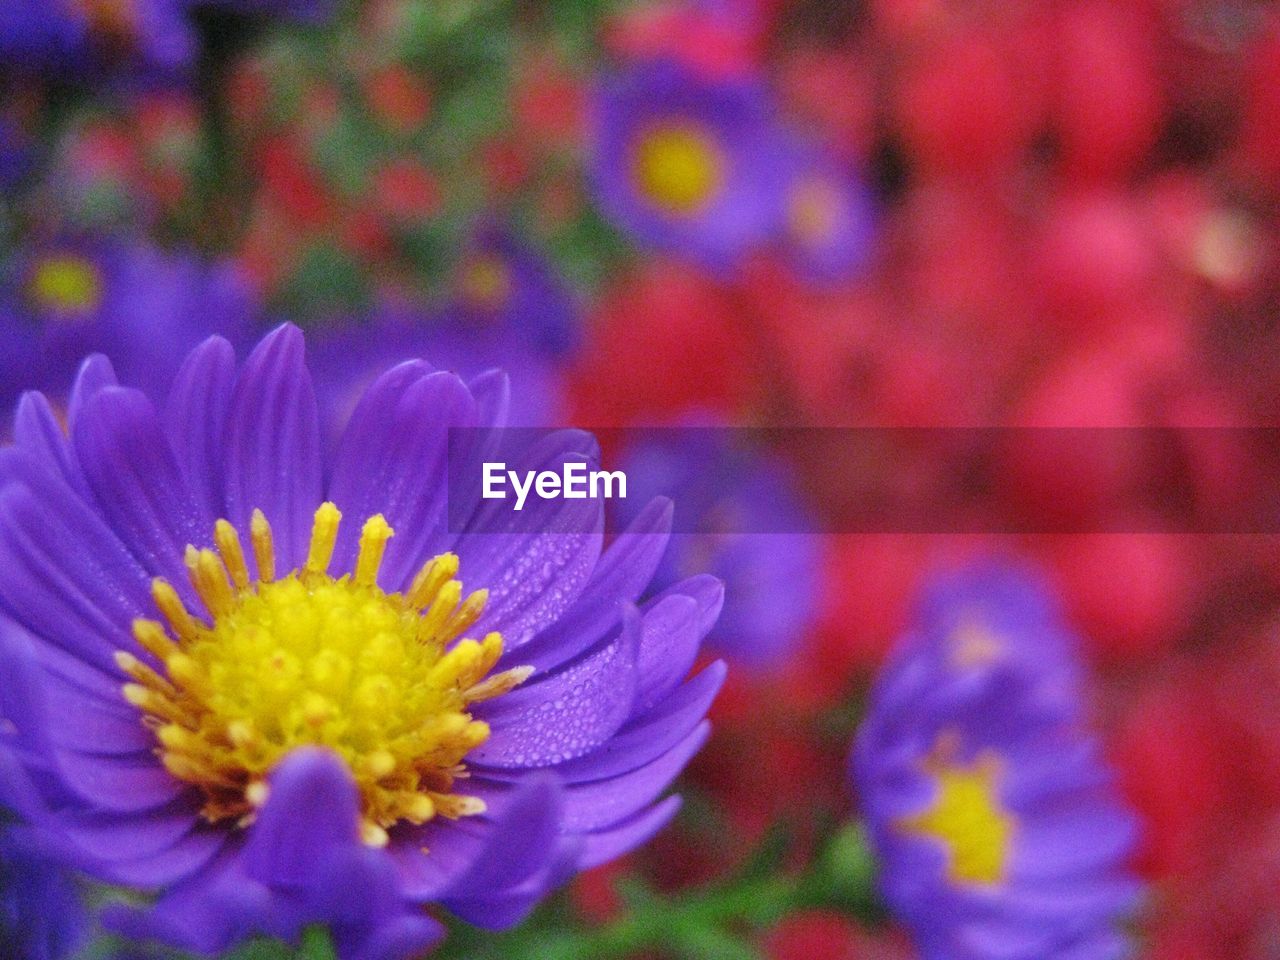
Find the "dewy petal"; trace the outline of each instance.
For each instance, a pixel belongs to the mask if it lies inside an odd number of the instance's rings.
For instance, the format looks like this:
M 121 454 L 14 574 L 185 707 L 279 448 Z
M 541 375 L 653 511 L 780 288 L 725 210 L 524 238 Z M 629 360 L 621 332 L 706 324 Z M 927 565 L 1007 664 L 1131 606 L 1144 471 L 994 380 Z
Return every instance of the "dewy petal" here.
M 234 349 L 222 337 L 211 337 L 190 353 L 178 371 L 165 409 L 164 426 L 180 468 L 197 503 L 205 514 L 221 517 L 225 511 L 223 492 L 224 440 L 236 376 Z
M 640 677 L 635 710 L 641 712 L 651 707 L 682 682 L 694 666 L 702 636 L 699 628 L 702 620 L 698 604 L 692 597 L 675 594 L 665 597 L 646 610 L 643 615 L 643 629 L 637 662 Z
M 460 575 L 490 589 L 489 601 L 476 631 L 498 630 L 503 634 L 507 650 L 515 649 L 558 618 L 577 598 L 598 561 L 602 544 L 603 506 L 601 499 L 529 499 L 522 514 L 514 511 L 507 500 L 486 500 L 467 524 L 467 530 L 458 540 L 454 549 L 466 564 Z M 544 437 L 509 466 L 514 470 L 559 470 L 565 462 L 587 460 L 588 464 L 599 462 L 595 440 L 583 432 L 564 430 Z
M 618 623 L 621 602 L 634 602 L 652 579 L 667 545 L 673 516 L 672 503 L 665 498 L 654 498 L 602 554 L 587 584 L 575 603 L 553 623 L 527 643 L 504 655 L 503 666 L 531 665 L 540 670 L 548 670 L 579 654 Z
M 100 390 L 86 405 L 72 432 L 73 443 L 88 483 L 104 516 L 148 572 L 165 576 L 174 586 L 182 586 L 187 578 L 182 553 L 188 544 L 204 542 L 215 518 L 199 508 L 190 493 L 152 405 L 141 392 L 113 387 Z
M 556 766 L 554 771 L 568 783 L 603 779 L 623 774 L 651 762 L 673 747 L 700 723 L 705 716 L 727 673 L 727 667 L 721 660 L 705 668 L 646 714 L 629 721 L 598 750 Z
M 113 652 L 132 643 L 127 627 L 132 617 L 140 615 L 142 576 L 133 558 L 128 556 L 99 518 L 67 490 L 57 491 L 51 482 L 44 491 L 45 498 L 60 494 L 62 510 L 53 510 L 27 487 L 14 484 L 0 490 L 0 580 L 0 601 L 14 618 L 47 643 L 60 648 L 114 677 L 116 673 Z
M 253 510 L 262 509 L 275 534 L 278 569 L 286 570 L 299 566 L 305 557 L 314 510 L 321 501 L 323 488 L 320 455 L 320 434 L 316 401 L 304 355 L 305 348 L 301 330 L 286 324 L 268 335 L 248 357 L 236 386 L 228 426 L 226 449 L 226 502 L 230 521 L 239 529 L 248 530 Z
M 445 507 L 447 502 L 449 429 L 474 425 L 476 414 L 475 403 L 462 381 L 451 373 L 432 372 L 426 364 L 401 364 L 375 382 L 364 395 L 342 437 L 329 496 L 348 515 L 363 518 L 381 512 L 396 533 L 387 547 L 381 578 L 390 589 L 402 589 L 426 560 L 447 548 Z M 337 557 L 353 557 L 360 526 L 350 523 L 341 531 Z M 461 576 L 471 580 L 471 569 L 463 569 Z
M 632 607 L 624 613 L 622 628 L 614 639 L 547 676 L 536 677 L 511 693 L 477 706 L 476 716 L 489 722 L 492 731 L 489 740 L 470 754 L 468 759 L 477 764 L 505 768 L 549 766 L 588 753 L 617 731 L 630 714 L 634 700 L 636 680 L 635 661 L 641 630 L 639 613 Z

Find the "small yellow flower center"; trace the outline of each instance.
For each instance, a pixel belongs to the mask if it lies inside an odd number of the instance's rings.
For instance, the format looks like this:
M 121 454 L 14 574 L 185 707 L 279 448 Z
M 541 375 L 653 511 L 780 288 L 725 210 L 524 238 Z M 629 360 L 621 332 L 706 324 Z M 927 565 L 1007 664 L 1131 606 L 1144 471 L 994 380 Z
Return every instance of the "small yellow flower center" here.
M 94 29 L 106 34 L 123 38 L 133 34 L 136 23 L 136 11 L 132 0 L 77 0 L 76 4 Z
M 898 827 L 906 832 L 937 840 L 948 853 L 948 878 L 957 884 L 976 885 L 996 885 L 1005 878 L 1014 834 L 1014 818 L 1003 806 L 998 796 L 1001 763 L 995 755 L 985 751 L 971 764 L 963 765 L 949 758 L 955 755 L 954 738 L 943 737 L 934 755 L 924 764 L 936 783 L 936 794 L 932 805 L 924 812 L 898 820 Z
M 480 256 L 469 259 L 464 265 L 458 282 L 463 299 L 472 306 L 486 310 L 497 310 L 507 302 L 513 286 L 510 269 L 503 260 L 495 256 Z
M 963 616 L 949 638 L 950 653 L 953 664 L 957 667 L 964 669 L 985 666 L 999 661 L 1004 655 L 1005 645 L 1000 636 L 991 628 L 980 614 L 969 613 Z
M 831 242 L 840 224 L 842 197 L 839 189 L 828 180 L 818 177 L 804 177 L 793 183 L 787 198 L 787 222 L 793 236 L 802 244 L 816 247 Z
M 154 579 L 151 592 L 165 621 L 138 619 L 132 629 L 139 644 L 157 660 L 161 670 L 122 650 L 115 657 L 131 681 L 124 686 L 125 698 L 140 709 L 159 742 L 157 751 L 170 774 L 203 790 L 205 819 L 249 824 L 267 797 L 267 776 L 288 753 L 304 745 L 326 746 L 345 761 L 359 789 L 362 811 L 361 836 L 373 847 L 387 843 L 387 830 L 402 820 L 419 825 L 438 815 L 454 818 L 484 811 L 482 800 L 454 792 L 455 782 L 467 775 L 462 759 L 489 737 L 489 727 L 469 714 L 469 704 L 505 693 L 528 677 L 530 667 L 489 674 L 503 652 L 502 636 L 492 632 L 480 640 L 460 638 L 478 620 L 488 597 L 484 589 L 463 597 L 455 554 L 441 554 L 425 564 L 404 593 L 384 593 L 375 580 L 392 530 L 380 514 L 363 525 L 354 572 L 336 578 L 327 573 L 342 516 L 331 502 L 316 510 L 308 556 L 303 567 L 277 579 L 271 528 L 260 510 L 253 514 L 250 535 L 258 576 L 252 580 L 237 530 L 223 519 L 214 526 L 214 549 L 187 548 L 186 562 L 193 587 L 211 616 L 208 624 L 191 614 L 166 579 Z
M 45 259 L 35 267 L 29 283 L 30 295 L 35 302 L 46 309 L 68 312 L 85 313 L 97 307 L 101 299 L 101 278 L 97 268 L 91 261 L 71 255 L 57 255 Z
M 721 189 L 725 175 L 726 161 L 719 144 L 705 131 L 689 123 L 661 125 L 651 128 L 640 137 L 635 145 L 632 164 L 632 174 L 641 194 L 655 206 L 667 213 L 686 216 L 696 214 L 710 203 Z

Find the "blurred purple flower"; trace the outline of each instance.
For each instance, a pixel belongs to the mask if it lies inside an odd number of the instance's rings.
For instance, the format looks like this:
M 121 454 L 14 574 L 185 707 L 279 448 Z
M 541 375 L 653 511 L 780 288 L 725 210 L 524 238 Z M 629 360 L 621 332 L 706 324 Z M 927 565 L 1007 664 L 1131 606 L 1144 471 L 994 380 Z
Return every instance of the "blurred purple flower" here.
M 604 213 L 643 244 L 685 255 L 717 268 L 731 268 L 751 249 L 765 240 L 773 226 L 779 185 L 778 137 L 766 88 L 756 79 L 706 79 L 669 60 L 637 63 L 602 79 L 596 92 L 591 171 L 595 195 Z
M 242 14 L 277 16 L 305 20 L 321 20 L 332 12 L 335 0 L 113 0 L 86 3 L 75 0 L 0 0 L 0 59 L 5 67 L 32 74 L 47 75 L 51 73 L 95 81 L 114 71 L 160 77 L 176 77 L 188 72 L 196 60 L 199 42 L 191 12 L 198 8 L 223 9 Z
M 874 238 L 874 214 L 871 194 L 866 185 L 814 146 L 793 140 L 782 151 L 778 233 L 782 249 L 800 271 L 816 280 L 837 280 L 853 276 L 867 265 Z
M 176 73 L 194 61 L 197 40 L 187 18 L 186 4 L 177 0 L 122 0 L 114 3 L 86 4 L 65 0 L 0 0 L 0 50 L 6 66 L 29 72 L 57 72 L 94 79 L 121 59 L 146 71 L 167 74 Z
M 508 342 L 534 354 L 554 359 L 566 355 L 579 344 L 582 322 L 581 309 L 571 289 L 548 262 L 506 228 L 488 223 L 480 228 L 461 257 L 455 275 L 453 298 L 449 309 L 450 321 L 472 336 Z
M 85 942 L 88 929 L 87 916 L 74 882 L 66 871 L 52 862 L 41 848 L 39 839 L 24 827 L 9 825 L 0 829 L 0 942 L 4 947 L 6 960 L 63 960 L 73 955 Z
M 192 255 L 166 252 L 134 240 L 104 240 L 41 244 L 21 250 L 8 265 L 0 282 L 0 329 L 23 360 L 0 366 L 0 401 L 7 407 L 23 388 L 45 389 L 60 403 L 65 397 L 81 358 L 92 352 L 109 353 L 120 375 L 158 397 L 164 393 L 187 351 L 213 332 L 243 343 L 257 318 L 258 307 L 246 281 L 232 264 L 204 262 Z
M 676 503 L 675 531 L 655 582 L 659 585 L 678 581 L 697 572 L 710 572 L 725 583 L 726 599 L 723 613 L 707 643 L 737 666 L 760 670 L 779 664 L 794 653 L 817 617 L 821 568 L 820 545 L 815 532 L 816 520 L 798 496 L 795 480 L 786 461 L 761 450 L 733 446 L 729 429 L 708 427 L 662 428 L 639 435 L 641 439 L 629 448 L 621 464 L 630 484 L 623 514 L 660 491 L 670 494 Z M 788 589 L 778 591 L 776 584 L 779 569 L 787 570 Z
M 72 392 L 65 434 L 40 394 L 27 394 L 18 409 L 14 446 L 0 452 L 0 604 L 21 626 L 8 631 L 11 650 L 31 644 L 38 674 L 7 699 L 19 769 L 2 768 L 17 810 L 55 842 L 62 856 L 105 881 L 164 890 L 153 911 L 115 908 L 106 920 L 129 936 L 154 937 L 207 954 L 256 932 L 293 940 L 309 922 L 328 923 L 343 960 L 396 960 L 431 943 L 439 930 L 420 905 L 435 902 L 484 927 L 509 926 L 576 870 L 605 862 L 643 842 L 671 818 L 679 801 L 658 798 L 707 736 L 705 712 L 724 675 L 718 663 L 685 682 L 723 600 L 718 581 L 695 577 L 636 607 L 666 544 L 671 505 L 656 500 L 604 551 L 599 500 L 547 500 L 533 506 L 534 533 L 512 532 L 502 505 L 478 496 L 461 533 L 451 532 L 446 518 L 446 454 L 452 427 L 475 427 L 479 458 L 505 418 L 507 383 L 496 371 L 466 381 L 421 361 L 401 363 L 376 379 L 356 406 L 332 460 L 322 453 L 320 422 L 300 331 L 284 326 L 265 338 L 240 367 L 227 341 L 212 337 L 189 355 L 160 411 L 139 391 L 119 387 L 105 358 L 87 360 Z M 588 434 L 561 430 L 529 449 L 516 467 L 549 469 L 598 455 Z M 458 573 L 479 589 L 464 595 Z
M 915 626 L 878 680 L 856 744 L 851 768 L 880 866 L 880 885 L 892 912 L 911 929 L 923 957 L 1046 960 L 1053 958 L 1114 958 L 1129 952 L 1118 925 L 1134 905 L 1139 888 L 1126 866 L 1137 835 L 1136 821 L 1118 795 L 1096 741 L 1082 729 L 1070 640 L 1038 582 L 1020 571 L 992 565 L 976 567 L 945 580 L 929 596 Z
M 6 195 L 0 202 L 7 202 L 9 193 L 28 171 L 31 165 L 33 149 L 33 138 L 11 118 L 0 114 L 0 190 L 5 191 Z

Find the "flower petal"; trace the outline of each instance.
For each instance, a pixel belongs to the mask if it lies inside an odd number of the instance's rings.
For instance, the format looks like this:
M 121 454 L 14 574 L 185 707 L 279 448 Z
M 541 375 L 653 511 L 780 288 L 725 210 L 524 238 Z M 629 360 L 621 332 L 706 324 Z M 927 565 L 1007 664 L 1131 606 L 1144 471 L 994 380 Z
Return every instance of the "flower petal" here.
M 637 682 L 635 664 L 641 628 L 638 612 L 632 607 L 624 614 L 623 626 L 616 638 L 550 674 L 539 677 L 512 692 L 476 707 L 476 715 L 489 723 L 492 732 L 488 741 L 468 755 L 470 762 L 504 768 L 548 766 L 583 755 L 615 733 L 631 712 Z
M 183 558 L 186 545 L 210 542 L 214 518 L 199 509 L 183 478 L 153 406 L 141 392 L 111 386 L 100 391 L 86 403 L 71 436 L 89 487 L 101 512 L 146 571 L 166 577 L 177 588 L 182 589 L 188 580 Z
M 228 425 L 226 449 L 226 494 L 227 518 L 241 530 L 248 530 L 253 510 L 262 509 L 275 533 L 277 570 L 297 569 L 305 558 L 314 512 L 320 504 L 323 488 L 320 455 L 320 434 L 316 401 L 304 354 L 305 348 L 301 330 L 286 324 L 265 337 L 248 358 L 236 385 Z
M 446 515 L 450 429 L 474 425 L 476 413 L 475 403 L 461 380 L 451 373 L 433 372 L 422 362 L 397 366 L 374 383 L 362 398 L 342 438 L 329 497 L 353 520 L 343 525 L 337 555 L 353 559 L 362 521 L 380 512 L 396 532 L 387 547 L 380 579 L 391 589 L 403 589 L 426 560 L 447 549 Z
M 221 337 L 210 337 L 190 353 L 176 375 L 165 410 L 164 424 L 167 435 L 189 489 L 204 514 L 219 518 L 225 513 L 223 490 L 223 444 L 236 376 L 234 351 L 229 343 Z

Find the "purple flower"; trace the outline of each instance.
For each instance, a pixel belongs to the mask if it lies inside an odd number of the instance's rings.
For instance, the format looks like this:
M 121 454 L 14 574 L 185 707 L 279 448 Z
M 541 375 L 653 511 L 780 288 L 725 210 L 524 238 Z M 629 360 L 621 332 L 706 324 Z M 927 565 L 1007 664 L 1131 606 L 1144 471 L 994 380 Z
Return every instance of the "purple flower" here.
M 882 890 L 892 912 L 912 930 L 922 956 L 931 960 L 1113 958 L 1128 952 L 1117 925 L 1133 905 L 1138 887 L 1125 866 L 1136 836 L 1136 821 L 1118 796 L 1095 740 L 1082 729 L 1079 708 L 1046 691 L 1063 681 L 1069 639 L 1050 611 L 1038 583 L 1013 569 L 993 566 L 964 571 L 933 591 L 912 632 L 878 680 L 854 750 L 853 773 L 880 865 Z
M 568 286 L 549 263 L 507 229 L 489 223 L 480 228 L 463 253 L 455 272 L 452 301 L 448 311 L 451 321 L 470 335 L 503 340 L 547 358 L 563 357 L 578 345 L 582 320 L 580 307 Z
M 22 826 L 8 825 L 0 829 L 0 944 L 4 944 L 6 960 L 62 960 L 71 956 L 85 941 L 88 928 L 87 916 L 74 883 L 66 871 L 52 863 L 40 844 L 39 838 Z
M 733 445 L 730 429 L 708 427 L 664 428 L 645 433 L 628 450 L 622 464 L 630 485 L 623 509 L 635 513 L 632 503 L 643 504 L 652 493 L 667 491 L 676 502 L 675 531 L 656 579 L 657 584 L 676 582 L 699 571 L 711 572 L 726 584 L 726 606 L 707 643 L 736 665 L 759 670 L 780 664 L 799 647 L 817 617 L 821 558 L 815 520 L 799 496 L 788 463 L 762 450 Z M 775 586 L 778 569 L 788 570 L 789 589 L 780 592 Z
M 161 409 L 139 391 L 119 387 L 105 358 L 87 360 L 72 391 L 65 434 L 42 396 L 28 393 L 18 408 L 15 446 L 0 453 L 0 604 L 18 623 L 10 643 L 33 645 L 40 676 L 9 711 L 22 762 L 16 806 L 74 864 L 108 882 L 161 890 L 152 911 L 114 909 L 106 919 L 119 930 L 210 954 L 254 932 L 292 939 L 309 923 L 328 923 L 343 960 L 394 960 L 426 947 L 439 931 L 421 907 L 432 902 L 487 928 L 512 924 L 573 872 L 608 860 L 645 841 L 674 814 L 678 800 L 658 798 L 707 736 L 705 712 L 723 677 L 721 664 L 685 680 L 722 603 L 721 585 L 707 576 L 689 580 L 636 607 L 665 546 L 671 505 L 657 500 L 604 550 L 599 500 L 547 500 L 534 504 L 538 533 L 512 533 L 504 505 L 478 496 L 460 533 L 446 523 L 446 455 L 452 427 L 474 427 L 476 459 L 500 437 L 508 387 L 497 372 L 466 381 L 421 361 L 403 362 L 376 379 L 358 403 L 332 457 L 326 456 L 301 333 L 287 325 L 268 335 L 239 367 L 228 342 L 212 337 L 189 355 Z M 527 449 L 519 469 L 559 469 L 569 460 L 596 462 L 595 441 L 579 431 L 559 431 Z
M 756 79 L 705 79 L 674 63 L 666 60 L 638 63 L 602 80 L 596 95 L 592 177 L 596 197 L 605 215 L 644 244 L 686 255 L 718 268 L 729 268 L 768 236 L 774 222 L 778 190 L 777 135 L 766 90 Z
M 163 394 L 186 353 L 211 333 L 220 333 L 238 342 L 244 340 L 258 310 L 246 280 L 228 263 L 206 263 L 191 255 L 164 252 L 136 240 L 50 242 L 24 249 L 13 259 L 0 283 L 0 325 L 34 365 L 5 364 L 0 371 L 0 399 L 7 407 L 21 389 L 36 387 L 50 391 L 60 401 L 83 356 L 94 351 L 110 353 L 119 374 L 157 394 Z
M 175 77 L 189 72 L 197 58 L 199 41 L 191 12 L 198 7 L 225 9 L 238 14 L 266 15 L 313 21 L 325 18 L 332 12 L 334 0 L 208 0 L 205 4 L 188 0 L 114 0 L 86 3 L 79 0 L 0 0 L 0 58 L 5 66 L 33 74 L 58 73 L 84 80 L 97 80 L 117 70 L 152 77 Z
M 6 65 L 30 72 L 57 72 L 84 77 L 95 77 L 124 61 L 147 72 L 172 75 L 184 69 L 195 59 L 197 41 L 187 13 L 186 3 L 179 0 L 125 0 L 103 4 L 84 4 L 66 0 L 0 0 L 0 54 L 5 55 Z
M 0 112 L 0 188 L 7 197 L 32 166 L 33 148 L 33 139 L 27 131 L 13 119 Z
M 62 61 L 70 56 L 85 43 L 89 26 L 87 17 L 77 13 L 69 0 L 50 2 L 46 0 L 0 0 L 0 61 L 7 65 L 31 69 Z
M 778 231 L 782 249 L 801 272 L 817 280 L 835 280 L 853 276 L 866 265 L 872 246 L 874 221 L 871 195 L 866 185 L 814 146 L 793 140 L 781 153 L 783 174 L 779 196 Z

